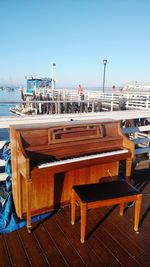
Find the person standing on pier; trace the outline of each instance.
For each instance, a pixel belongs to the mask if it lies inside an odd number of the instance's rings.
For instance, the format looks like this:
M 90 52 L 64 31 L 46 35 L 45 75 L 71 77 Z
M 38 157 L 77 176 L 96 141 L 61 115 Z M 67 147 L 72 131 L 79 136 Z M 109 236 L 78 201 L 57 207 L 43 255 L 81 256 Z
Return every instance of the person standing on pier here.
M 84 91 L 82 86 L 80 84 L 78 85 L 78 89 L 77 89 L 79 94 L 83 94 L 83 90 Z

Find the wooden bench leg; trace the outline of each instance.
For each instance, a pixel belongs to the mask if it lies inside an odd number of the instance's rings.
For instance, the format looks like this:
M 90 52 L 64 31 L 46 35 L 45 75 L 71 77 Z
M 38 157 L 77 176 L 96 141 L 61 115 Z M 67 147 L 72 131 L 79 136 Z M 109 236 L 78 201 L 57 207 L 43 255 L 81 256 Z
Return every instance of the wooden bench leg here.
M 71 206 L 71 224 L 74 225 L 75 223 L 75 211 L 76 207 L 75 194 L 74 190 L 72 188 L 72 193 Z
M 120 215 L 123 216 L 124 207 L 124 203 L 120 203 Z
M 137 200 L 135 202 L 135 212 L 134 225 L 134 229 L 137 233 L 138 231 L 139 220 L 141 207 L 142 195 L 137 195 Z
M 84 243 L 85 241 L 85 235 L 86 221 L 86 209 L 87 211 L 86 204 L 84 203 L 80 203 L 81 207 L 80 205 L 81 211 L 81 243 Z

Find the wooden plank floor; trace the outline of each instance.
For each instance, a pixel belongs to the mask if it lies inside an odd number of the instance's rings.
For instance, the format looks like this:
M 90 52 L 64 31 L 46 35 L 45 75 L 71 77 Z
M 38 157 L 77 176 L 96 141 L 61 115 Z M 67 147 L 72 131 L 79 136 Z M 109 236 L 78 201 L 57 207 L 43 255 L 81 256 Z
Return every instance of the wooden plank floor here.
M 40 267 L 52 266 L 56 267 L 63 266 L 69 266 L 78 267 L 82 266 L 97 267 L 105 266 L 108 267 L 124 266 L 129 267 L 137 266 L 148 267 L 150 263 L 150 168 L 140 170 L 138 169 L 135 173 L 132 182 L 144 194 L 140 219 L 140 223 L 139 234 L 136 234 L 133 229 L 133 221 L 134 205 L 126 208 L 123 218 L 119 214 L 119 208 L 115 206 L 115 207 L 102 208 L 89 211 L 87 217 L 86 240 L 84 244 L 80 244 L 80 220 L 79 211 L 77 208 L 77 221 L 73 227 L 70 223 L 70 207 L 66 207 L 49 218 L 33 224 L 34 228 L 31 234 L 27 233 L 26 227 L 8 234 L 0 235 L 0 266 L 4 267 L 8 266 L 23 267 L 31 266 Z

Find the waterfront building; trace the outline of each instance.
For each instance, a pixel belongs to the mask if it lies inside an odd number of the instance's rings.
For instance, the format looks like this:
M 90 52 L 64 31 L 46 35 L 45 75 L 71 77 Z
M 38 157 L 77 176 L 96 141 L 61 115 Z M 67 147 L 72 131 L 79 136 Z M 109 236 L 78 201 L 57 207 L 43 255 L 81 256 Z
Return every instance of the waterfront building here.
M 30 78 L 32 79 L 27 79 L 27 85 L 26 94 L 30 95 L 30 94 L 42 92 L 46 92 L 49 89 L 51 89 L 51 84 L 52 80 L 49 78 Z
M 126 84 L 123 88 L 123 91 L 127 91 L 142 92 L 150 92 L 150 83 L 144 83 L 136 81 L 131 81 L 127 83 Z

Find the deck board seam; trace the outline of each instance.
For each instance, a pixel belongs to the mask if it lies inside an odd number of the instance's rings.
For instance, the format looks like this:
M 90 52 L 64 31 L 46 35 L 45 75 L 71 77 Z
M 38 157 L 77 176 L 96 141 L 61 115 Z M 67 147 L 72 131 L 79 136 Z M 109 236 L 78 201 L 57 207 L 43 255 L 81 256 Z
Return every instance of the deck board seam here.
M 55 247 L 59 252 L 59 253 L 62 257 L 67 266 L 69 267 L 69 265 L 66 258 L 65 257 L 57 245 L 54 239 L 50 233 L 47 229 L 43 223 L 43 226 L 48 235 L 51 239 Z M 50 219 L 52 219 L 51 217 Z
M 23 239 L 22 238 L 19 233 L 18 231 L 19 239 L 20 237 L 20 242 L 21 242 L 23 247 L 28 259 L 31 266 L 32 267 L 33 266 L 31 260 L 30 262 L 30 258 L 27 251 L 26 250 Z M 47 259 L 46 259 L 44 254 L 42 250 L 34 236 L 34 234 L 33 232 L 33 236 L 35 240 L 35 241 L 37 244 L 43 256 L 43 257 L 48 264 L 48 266 L 52 267 L 51 266 L 50 264 L 49 266 L 49 263 Z
M 102 243 L 104 247 L 105 247 L 108 252 L 109 253 L 116 259 L 121 266 L 124 266 L 115 256 L 107 246 L 104 245 L 106 244 L 102 241 L 98 239 L 96 235 L 94 235 L 95 239 L 97 240 L 99 244 Z M 90 244 L 89 246 L 90 248 L 98 259 L 100 260 L 99 256 L 97 256 L 97 255 L 91 246 Z M 66 215 L 63 211 L 62 215 L 66 218 L 68 217 Z M 87 229 L 89 229 L 88 225 L 87 224 Z M 103 262 L 102 263 L 103 265 Z
M 105 232 L 120 246 L 125 252 L 126 253 L 131 257 L 129 258 L 133 258 L 133 256 L 131 252 L 129 251 L 116 239 L 114 235 L 110 233 L 107 229 L 107 224 L 106 222 L 106 227 L 104 229 Z M 131 242 L 130 238 L 126 235 L 125 234 L 123 231 L 118 228 L 117 229 L 120 233 L 120 237 L 121 236 L 123 235 L 125 238 L 129 239 L 129 242 Z M 140 250 L 140 254 L 144 253 L 144 250 L 135 243 L 134 246 L 136 248 L 139 250 Z M 116 225 L 113 219 L 114 218 L 110 218 L 111 222 L 111 226 L 112 225 L 116 228 Z M 136 261 L 136 263 L 143 267 L 143 265 L 141 265 L 136 259 L 136 255 L 134 258 L 134 261 Z M 125 218 L 125 214 L 123 219 L 128 222 L 129 221 Z M 132 221 L 131 227 L 133 223 L 132 219 L 131 218 L 130 221 L 131 223 Z M 134 232 L 133 234 L 135 234 Z
M 73 247 L 71 241 L 70 243 L 70 239 L 68 236 L 67 239 L 69 243 L 75 250 L 84 263 L 86 267 L 87 266 L 88 266 L 84 261 L 83 257 L 81 256 L 77 249 Z M 59 226 L 61 225 L 58 225 L 57 221 L 54 219 L 56 223 L 61 230 L 66 237 L 65 231 L 64 233 L 63 229 Z M 98 259 L 99 261 L 99 257 L 97 257 L 98 256 L 94 253 L 96 252 L 93 252 L 95 255 Z M 101 261 L 99 262 L 102 264 L 103 264 Z M 62 214 L 62 213 L 61 212 L 61 214 Z M 91 247 L 90 246 L 90 248 L 91 248 Z M 93 251 L 93 250 L 92 249 L 92 251 Z

